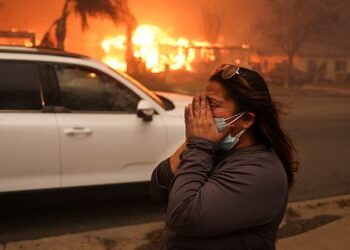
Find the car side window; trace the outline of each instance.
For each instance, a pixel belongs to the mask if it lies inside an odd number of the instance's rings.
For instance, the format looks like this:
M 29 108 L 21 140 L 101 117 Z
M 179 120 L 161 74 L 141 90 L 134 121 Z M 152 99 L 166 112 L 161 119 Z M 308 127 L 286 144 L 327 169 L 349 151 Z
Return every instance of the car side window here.
M 0 61 L 0 110 L 42 110 L 41 86 L 40 81 L 39 67 L 37 64 L 29 62 L 5 61 Z
M 141 98 L 134 92 L 124 85 L 108 75 L 91 68 L 72 65 L 56 65 L 56 73 L 60 88 L 63 105 L 67 108 L 73 111 L 92 111 L 106 112 L 111 111 L 115 112 L 136 113 L 137 111 L 137 105 Z

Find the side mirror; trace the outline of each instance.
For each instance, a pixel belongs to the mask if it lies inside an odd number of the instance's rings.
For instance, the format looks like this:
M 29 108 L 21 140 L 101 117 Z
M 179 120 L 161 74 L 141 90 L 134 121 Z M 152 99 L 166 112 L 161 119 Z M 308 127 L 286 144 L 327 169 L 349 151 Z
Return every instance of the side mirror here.
M 149 102 L 145 100 L 141 100 L 138 104 L 137 109 L 137 115 L 138 117 L 143 119 L 143 120 L 148 122 L 153 120 L 153 116 L 155 112 L 154 108 L 153 107 Z

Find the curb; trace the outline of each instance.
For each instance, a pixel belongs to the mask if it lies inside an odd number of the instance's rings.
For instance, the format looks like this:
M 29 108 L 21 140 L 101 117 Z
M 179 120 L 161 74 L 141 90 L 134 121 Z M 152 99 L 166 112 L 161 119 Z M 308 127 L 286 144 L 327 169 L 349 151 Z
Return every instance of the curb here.
M 304 201 L 290 202 L 288 205 L 286 216 L 289 219 L 294 217 L 303 218 L 310 218 L 318 214 L 332 214 L 337 215 L 343 217 L 350 216 L 350 195 L 339 195 L 341 196 L 336 196 L 324 198 L 310 200 Z M 296 212 L 297 214 L 292 215 L 287 212 Z
M 345 217 L 350 217 L 350 195 L 343 195 L 339 196 L 318 199 L 303 201 L 289 203 L 283 220 L 279 227 L 278 238 L 280 240 L 301 235 L 307 234 L 319 228 L 334 222 L 340 220 Z
M 305 85 L 300 89 L 310 91 L 317 91 L 324 92 L 329 94 L 346 95 L 350 95 L 350 89 L 345 88 L 327 87 L 313 86 L 309 85 Z
M 0 250 L 75 250 L 132 250 L 139 249 L 148 243 L 146 235 L 151 231 L 161 229 L 165 226 L 163 222 L 153 222 L 151 223 L 147 223 L 135 225 L 118 227 L 116 228 L 105 229 L 82 233 L 77 233 L 50 237 L 34 240 L 30 240 L 15 242 L 10 242 L 0 246 Z

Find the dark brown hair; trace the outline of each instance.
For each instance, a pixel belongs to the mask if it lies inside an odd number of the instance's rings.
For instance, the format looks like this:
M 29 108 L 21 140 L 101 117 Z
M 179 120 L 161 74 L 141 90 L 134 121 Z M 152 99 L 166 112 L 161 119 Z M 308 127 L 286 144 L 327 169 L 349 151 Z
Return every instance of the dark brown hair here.
M 272 100 L 269 90 L 265 81 L 261 75 L 254 71 L 241 67 L 239 70 L 239 75 L 235 75 L 227 80 L 222 77 L 222 71 L 215 72 L 210 77 L 209 81 L 216 81 L 222 84 L 225 88 L 230 98 L 236 101 L 238 105 L 238 112 L 251 112 L 255 114 L 255 121 L 251 128 L 257 139 L 267 146 L 275 151 L 281 160 L 288 178 L 289 189 L 291 188 L 294 182 L 294 177 L 298 166 L 298 162 L 294 160 L 295 154 L 295 148 L 287 134 L 282 130 L 280 123 L 278 106 L 280 105 Z M 244 84 L 249 83 L 248 87 Z

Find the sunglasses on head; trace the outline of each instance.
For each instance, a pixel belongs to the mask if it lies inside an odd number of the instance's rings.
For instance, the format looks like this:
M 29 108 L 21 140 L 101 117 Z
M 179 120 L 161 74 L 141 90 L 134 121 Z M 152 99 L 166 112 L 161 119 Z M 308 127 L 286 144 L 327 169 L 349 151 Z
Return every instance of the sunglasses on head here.
M 241 76 L 239 72 L 240 68 L 239 66 L 231 64 L 223 64 L 221 65 L 215 69 L 212 75 L 216 74 L 220 72 L 221 72 L 221 77 L 226 80 L 231 78 L 235 76 L 239 76 L 238 77 L 245 86 L 251 90 L 254 90 L 246 80 Z

